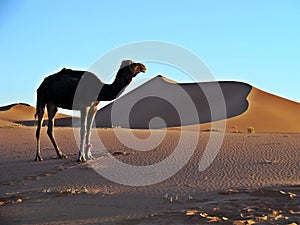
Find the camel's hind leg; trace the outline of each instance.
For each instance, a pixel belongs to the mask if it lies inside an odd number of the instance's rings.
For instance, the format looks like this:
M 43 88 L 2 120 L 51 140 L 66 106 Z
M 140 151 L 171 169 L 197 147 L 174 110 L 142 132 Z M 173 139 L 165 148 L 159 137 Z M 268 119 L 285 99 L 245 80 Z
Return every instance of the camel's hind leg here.
M 58 158 L 66 158 L 66 157 L 60 150 L 57 145 L 54 137 L 53 134 L 54 118 L 57 112 L 57 107 L 49 104 L 47 104 L 48 118 L 48 128 L 47 133 L 56 151 Z
M 37 147 L 37 151 L 35 161 L 41 161 L 44 159 L 41 157 L 40 146 L 40 133 L 43 121 L 44 109 L 42 109 L 40 108 L 37 113 L 36 115 L 38 116 L 38 124 L 36 132 Z
M 91 153 L 91 143 L 90 145 L 91 130 L 95 115 L 97 111 L 97 107 L 95 106 L 93 107 L 91 107 L 88 112 L 87 119 L 86 129 L 87 131 L 85 143 L 86 144 L 85 149 L 87 159 L 91 160 L 95 159 L 94 158 Z

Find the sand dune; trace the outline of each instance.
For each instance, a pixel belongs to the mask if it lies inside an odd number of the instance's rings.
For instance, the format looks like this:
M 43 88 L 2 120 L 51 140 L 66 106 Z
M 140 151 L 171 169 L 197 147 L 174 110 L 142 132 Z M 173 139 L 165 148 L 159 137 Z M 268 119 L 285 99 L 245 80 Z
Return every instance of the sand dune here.
M 158 128 L 184 126 L 195 124 L 205 123 L 237 116 L 246 111 L 248 107 L 248 103 L 246 99 L 251 89 L 250 85 L 238 82 L 217 82 L 195 83 L 179 84 L 169 81 L 166 77 L 158 76 L 151 80 L 98 111 L 96 118 L 97 127 L 103 127 L 120 126 L 125 128 L 142 129 L 148 129 L 151 120 L 150 128 Z M 165 121 L 161 124 L 161 120 L 153 121 L 152 119 L 157 117 Z
M 212 122 L 226 120 L 226 132 L 231 132 L 246 133 L 249 127 L 253 127 L 256 133 L 300 133 L 300 104 L 263 91 L 244 83 L 236 82 L 217 82 L 195 83 L 179 84 L 162 76 L 157 76 L 144 84 L 123 96 L 98 111 L 95 119 L 97 127 L 108 127 L 119 126 L 124 128 L 141 129 L 156 129 L 161 128 L 195 130 L 211 131 Z M 19 123 L 30 126 L 35 125 L 34 115 L 35 108 L 23 103 L 0 107 L 0 125 L 5 126 L 8 122 Z M 55 122 L 56 126 L 72 127 L 72 117 L 61 114 L 57 114 Z M 79 120 L 77 119 L 76 126 L 79 125 Z
M 34 117 L 35 113 L 36 112 L 35 107 L 29 105 L 25 103 L 14 103 L 16 104 L 12 104 L 5 106 L 0 107 L 0 125 L 7 125 L 9 126 L 15 123 L 20 124 L 26 125 L 30 126 L 35 125 L 35 121 Z M 57 113 L 56 118 L 60 119 L 69 118 L 70 118 L 70 116 L 59 113 Z M 46 111 L 44 118 L 47 119 L 47 113 Z
M 247 99 L 249 103 L 249 107 L 245 112 L 240 115 L 226 120 L 226 132 L 240 132 L 245 133 L 249 127 L 253 127 L 256 133 L 300 133 L 300 104 L 263 91 L 253 87 Z M 211 125 L 209 122 L 205 124 L 188 126 L 183 129 L 198 129 L 209 130 Z
M 23 121 L 30 120 L 34 120 L 35 108 L 27 104 L 23 103 L 15 103 L 17 104 L 13 104 L 6 106 L 0 107 L 0 119 L 12 122 Z
M 211 129 L 212 122 L 224 119 L 227 121 L 226 132 L 240 132 L 245 133 L 249 127 L 253 127 L 255 132 L 272 133 L 300 133 L 300 104 L 265 92 L 247 84 L 238 82 L 210 82 L 206 83 L 178 84 L 162 76 L 158 76 L 131 92 L 118 99 L 114 102 L 99 110 L 96 116 L 96 122 L 98 127 L 104 127 L 119 126 L 129 128 L 148 129 L 151 121 L 151 128 L 158 128 L 169 127 L 170 129 L 207 130 Z M 187 114 L 179 115 L 173 103 L 177 103 L 184 108 L 185 98 L 181 91 L 187 93 L 196 108 L 198 118 L 188 113 L 190 104 L 186 106 Z M 219 87 L 224 97 L 224 101 L 226 108 L 226 115 L 222 114 L 223 105 L 218 102 L 221 101 Z M 157 123 L 150 120 L 156 117 L 162 118 L 165 124 L 158 120 Z M 126 110 L 133 102 L 135 102 L 130 111 Z M 212 115 L 211 106 L 213 106 L 214 119 L 212 119 Z M 111 118 L 112 110 L 114 110 L 113 118 Z M 169 99 L 174 100 L 170 105 Z
M 300 133 L 300 104 L 280 97 L 276 96 L 255 88 L 253 88 L 248 98 L 249 103 L 250 102 L 249 108 L 243 115 L 227 120 L 229 127 L 236 125 L 237 127 L 241 127 L 253 126 L 257 132 L 285 132 Z

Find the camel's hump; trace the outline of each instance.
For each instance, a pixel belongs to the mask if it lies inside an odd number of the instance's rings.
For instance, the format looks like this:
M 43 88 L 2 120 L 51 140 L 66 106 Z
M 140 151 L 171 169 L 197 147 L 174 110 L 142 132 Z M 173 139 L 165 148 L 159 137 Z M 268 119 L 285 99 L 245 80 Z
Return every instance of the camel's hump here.
M 43 86 L 50 83 L 72 82 L 79 82 L 83 76 L 84 74 L 89 81 L 94 82 L 96 83 L 101 82 L 98 77 L 94 74 L 88 71 L 73 70 L 71 69 L 63 68 L 58 72 L 54 74 L 47 76 L 42 83 L 41 86 Z

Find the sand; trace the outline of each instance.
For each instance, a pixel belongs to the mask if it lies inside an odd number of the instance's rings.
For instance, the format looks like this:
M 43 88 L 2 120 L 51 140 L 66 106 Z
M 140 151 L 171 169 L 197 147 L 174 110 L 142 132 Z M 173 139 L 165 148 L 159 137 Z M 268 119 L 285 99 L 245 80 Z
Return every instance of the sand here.
M 99 127 L 104 121 L 109 128 L 94 128 L 91 141 L 96 159 L 86 163 L 77 163 L 78 147 L 76 139 L 79 133 L 79 127 L 72 128 L 71 117 L 58 115 L 54 132 L 59 146 L 68 159 L 57 159 L 53 148 L 46 134 L 46 127 L 42 128 L 41 146 L 44 162 L 34 162 L 36 148 L 35 137 L 36 121 L 32 119 L 35 112 L 34 107 L 24 104 L 14 104 L 0 108 L 0 224 L 212 224 L 300 224 L 300 137 L 299 104 L 265 92 L 249 85 L 237 82 L 221 82 L 227 108 L 226 125 L 224 129 L 212 129 L 212 123 L 209 111 L 205 106 L 205 97 L 199 91 L 199 84 L 179 84 L 159 76 L 118 100 L 119 106 L 151 90 L 154 86 L 177 92 L 176 88 L 184 88 L 196 104 L 196 110 L 199 114 L 201 124 L 186 119 L 187 126 L 173 127 L 151 130 L 143 129 L 111 128 L 112 124 L 105 115 L 111 109 L 112 104 L 99 111 L 96 120 Z M 148 127 L 152 116 L 160 116 L 166 120 L 168 125 L 176 125 L 178 118 L 170 105 L 149 98 L 136 105 L 131 116 L 131 124 L 140 128 Z M 156 166 L 165 161 L 169 162 L 159 170 L 142 175 L 137 172 L 128 173 L 129 180 L 142 183 L 150 180 L 162 177 L 185 160 L 188 160 L 177 173 L 160 182 L 147 185 L 133 186 L 121 184 L 103 176 L 108 169 L 116 171 L 112 174 L 114 179 L 119 179 L 124 171 L 114 164 L 113 158 L 134 167 Z M 200 172 L 198 168 L 208 143 L 216 147 L 217 141 L 209 142 L 211 137 L 221 138 L 224 133 L 224 139 L 216 157 L 206 170 Z M 182 135 L 187 135 L 183 144 L 173 159 L 175 149 Z M 213 87 L 215 83 L 205 83 L 203 87 Z M 213 98 L 217 94 L 212 91 L 209 95 Z M 191 153 L 191 144 L 196 140 L 195 145 Z M 160 107 L 155 108 L 155 103 L 160 103 Z M 103 145 L 99 146 L 99 137 Z M 221 113 L 219 119 L 224 119 Z M 152 126 L 158 126 L 160 121 Z M 208 159 L 213 155 L 208 153 Z
M 254 87 L 253 87 L 247 98 L 249 105 L 248 109 L 240 115 L 226 120 L 226 132 L 230 132 L 247 133 L 248 127 L 253 127 L 254 131 L 258 133 L 300 133 L 300 117 L 298 116 L 300 113 L 300 104 L 289 100 L 263 91 Z M 188 126 L 187 125 L 186 129 L 194 130 L 195 129 L 200 129 L 204 130 L 206 129 L 210 129 L 211 125 L 210 123 L 205 124 Z
M 202 173 L 197 170 L 199 162 L 209 137 L 209 132 L 201 132 L 199 142 L 193 156 L 186 166 L 175 175 L 160 183 L 147 186 L 135 187 L 127 186 L 112 182 L 97 174 L 89 163 L 76 163 L 77 149 L 72 128 L 56 128 L 56 134 L 57 140 L 63 151 L 68 155 L 68 159 L 54 159 L 55 151 L 51 146 L 43 127 L 42 146 L 43 162 L 34 162 L 35 150 L 34 127 L 8 127 L 0 129 L 1 174 L 0 205 L 0 212 L 2 224 L 40 224 L 44 223 L 61 224 L 186 224 L 204 224 L 215 217 L 223 220 L 221 224 L 231 224 L 239 220 L 263 220 L 264 215 L 269 215 L 264 222 L 269 225 L 279 214 L 283 218 L 277 218 L 279 224 L 299 223 L 300 183 L 299 171 L 300 153 L 300 134 L 226 134 L 223 145 L 212 165 Z M 171 153 L 179 135 L 180 131 L 168 131 L 162 144 L 153 150 L 144 152 L 132 150 L 118 141 L 114 134 L 114 129 L 97 129 L 99 135 L 112 155 L 118 159 L 133 165 L 148 165 L 157 162 L 166 157 Z M 149 131 L 133 131 L 137 137 L 142 138 L 149 136 Z M 93 161 L 100 165 L 110 156 L 102 156 Z M 92 143 L 96 146 L 97 139 L 93 138 Z M 131 130 L 123 129 L 122 132 L 131 132 Z M 97 148 L 93 151 L 97 155 Z

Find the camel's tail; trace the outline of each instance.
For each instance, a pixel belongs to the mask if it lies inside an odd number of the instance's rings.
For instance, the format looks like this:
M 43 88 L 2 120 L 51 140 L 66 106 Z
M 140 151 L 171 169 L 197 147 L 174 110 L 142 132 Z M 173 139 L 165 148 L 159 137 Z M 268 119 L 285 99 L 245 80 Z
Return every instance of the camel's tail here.
M 36 108 L 36 112 L 34 116 L 35 120 L 39 115 L 42 116 L 43 116 L 44 112 L 45 104 L 46 106 L 44 99 L 41 89 L 42 88 L 38 88 L 37 91 L 37 99 Z

